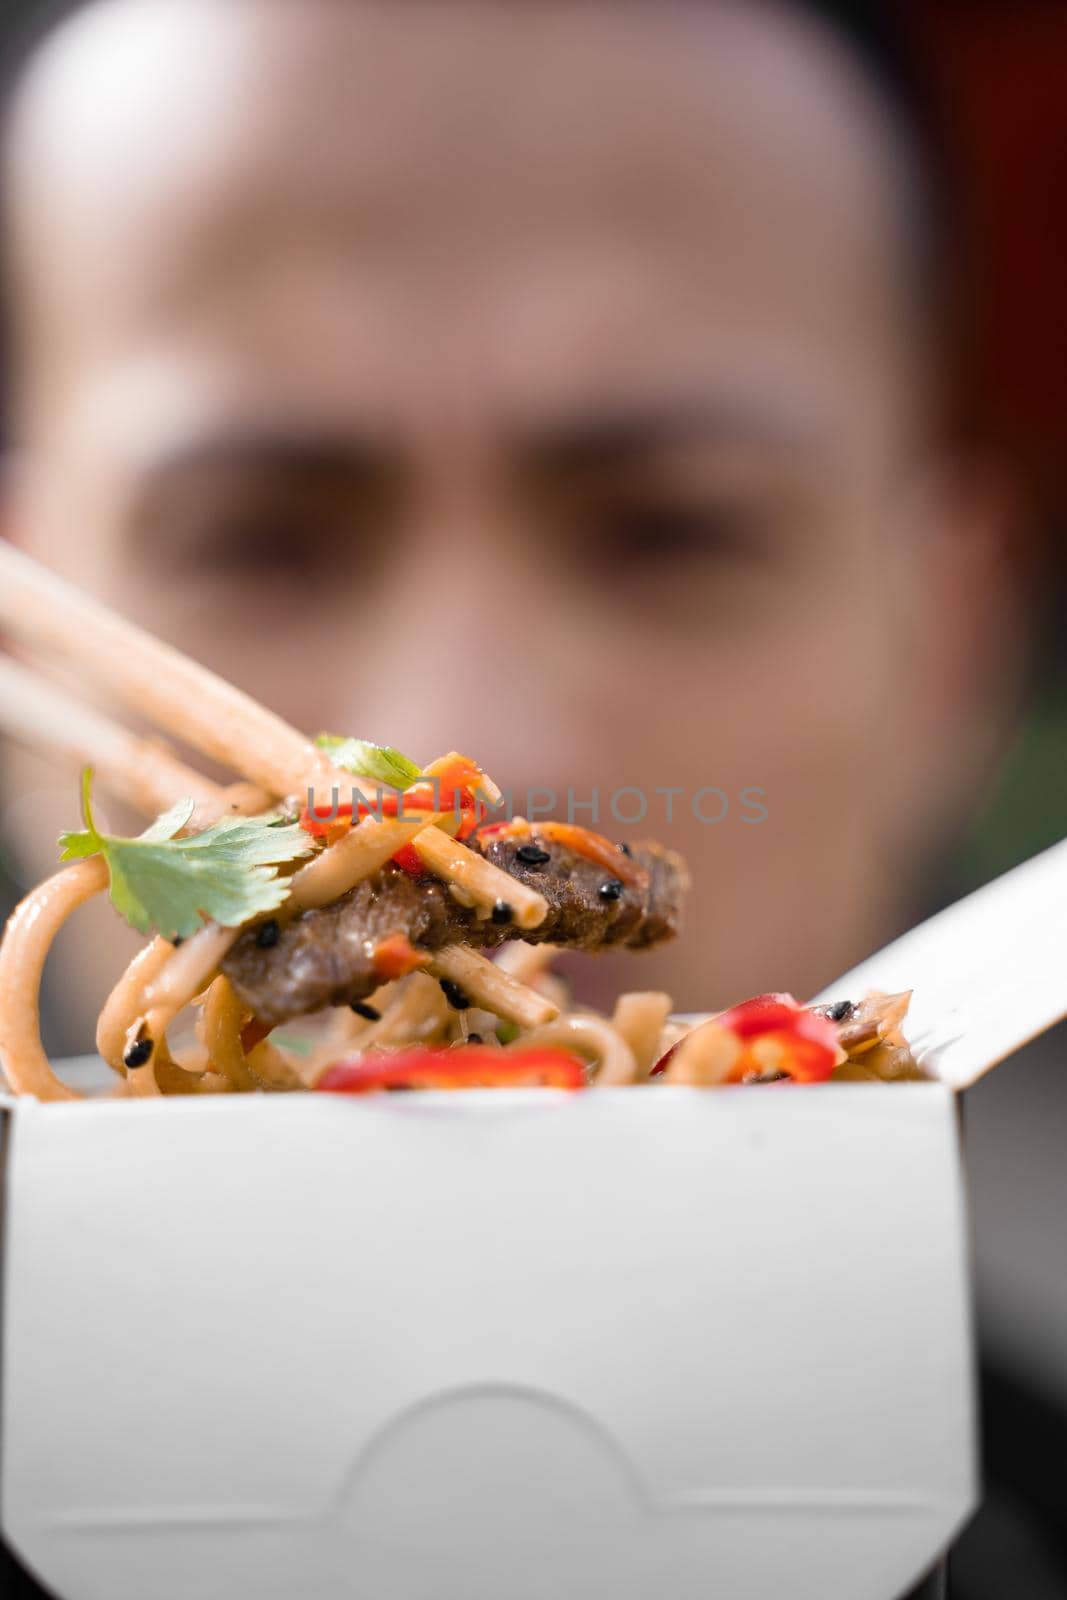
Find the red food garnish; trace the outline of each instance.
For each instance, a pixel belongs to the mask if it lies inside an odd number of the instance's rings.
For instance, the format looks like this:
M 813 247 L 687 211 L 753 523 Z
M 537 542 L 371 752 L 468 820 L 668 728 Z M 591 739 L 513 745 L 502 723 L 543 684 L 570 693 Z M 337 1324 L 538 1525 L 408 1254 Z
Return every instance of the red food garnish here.
M 580 1090 L 586 1083 L 583 1063 L 569 1052 L 549 1047 L 505 1051 L 479 1045 L 436 1049 L 419 1047 L 387 1054 L 372 1053 L 334 1064 L 321 1075 L 315 1087 L 326 1092 L 357 1094 L 400 1089 L 447 1090 L 502 1087 L 552 1087 L 570 1090 Z
M 373 962 L 376 977 L 383 983 L 400 978 L 428 964 L 430 958 L 428 954 L 415 948 L 404 935 L 395 934 L 381 941 L 375 948 Z
M 483 803 L 479 801 L 474 788 L 481 780 L 481 770 L 468 758 L 457 754 L 435 765 L 424 783 L 414 785 L 401 795 L 383 790 L 372 805 L 357 802 L 358 817 L 395 818 L 399 813 L 410 817 L 421 811 L 451 813 L 442 825 L 451 832 L 453 819 L 459 819 L 453 835 L 462 842 L 474 831 L 483 812 Z M 346 803 L 331 807 L 330 814 L 315 811 L 304 805 L 300 815 L 300 825 L 312 836 L 332 843 L 353 825 L 353 805 Z M 425 871 L 413 844 L 406 844 L 391 859 L 416 877 Z
M 649 1076 L 652 1078 L 661 1076 L 665 1073 L 681 1042 L 680 1040 L 669 1047 L 650 1070 Z
M 755 997 L 727 1010 L 714 1019 L 720 1026 L 733 1032 L 745 1045 L 731 1078 L 736 1082 L 751 1074 L 758 1075 L 773 1071 L 785 1073 L 796 1082 L 819 1082 L 829 1078 L 838 1059 L 839 1047 L 836 1027 L 828 1019 L 800 1005 L 789 994 L 769 993 Z M 660 1058 L 649 1076 L 662 1076 L 677 1048 L 677 1043 Z
M 271 1031 L 272 1025 L 263 1022 L 253 1017 L 240 1031 L 240 1041 L 242 1049 L 246 1055 L 268 1036 Z
M 525 836 L 532 831 L 531 824 L 524 818 L 517 818 L 484 825 L 478 828 L 478 836 L 479 840 L 494 838 L 516 837 Z
M 300 810 L 299 819 L 300 826 L 312 837 L 321 840 L 328 846 L 337 842 L 351 827 L 352 819 L 352 804 L 339 804 L 327 813 L 314 810 L 305 804 Z
M 620 881 L 638 889 L 644 889 L 648 882 L 648 871 L 618 845 L 600 834 L 579 825 L 554 821 L 548 821 L 538 825 L 537 832 L 547 839 L 556 842 L 602 867 Z
M 767 993 L 749 999 L 720 1014 L 715 1020 L 721 1025 L 731 1030 L 740 1038 L 750 1038 L 776 1029 L 789 1028 L 803 1011 L 791 995 L 780 993 Z

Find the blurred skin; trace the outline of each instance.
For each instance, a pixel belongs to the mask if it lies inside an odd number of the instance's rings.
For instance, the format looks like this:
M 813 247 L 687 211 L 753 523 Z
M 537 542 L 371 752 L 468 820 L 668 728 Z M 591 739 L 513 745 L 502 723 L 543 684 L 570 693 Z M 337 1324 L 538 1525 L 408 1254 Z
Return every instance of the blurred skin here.
M 892 933 L 914 904 L 916 874 L 959 819 L 1000 738 L 1011 698 L 1012 622 L 995 517 L 974 481 L 933 448 L 922 324 L 910 291 L 905 171 L 875 97 L 833 45 L 790 12 L 749 4 L 123 0 L 96 7 L 52 42 L 24 88 L 12 150 L 17 450 L 8 470 L 7 527 L 35 555 L 231 677 L 308 731 L 329 728 L 396 744 L 421 760 L 453 747 L 469 750 L 507 788 L 574 786 L 581 801 L 596 787 L 603 832 L 656 835 L 688 855 L 695 881 L 686 937 L 672 951 L 595 965 L 595 988 L 664 985 L 685 1007 L 722 1003 L 767 986 L 809 993 Z M 730 811 L 716 826 L 653 793 L 644 826 L 622 826 L 607 797 L 620 786 L 708 786 L 730 796 Z M 20 843 L 35 876 L 51 861 L 56 817 L 20 813 Z M 77 980 L 97 1001 L 118 960 L 114 944 Z M 41 768 L 7 762 L 8 794 L 39 793 Z M 743 822 L 742 791 L 759 787 L 767 821 Z

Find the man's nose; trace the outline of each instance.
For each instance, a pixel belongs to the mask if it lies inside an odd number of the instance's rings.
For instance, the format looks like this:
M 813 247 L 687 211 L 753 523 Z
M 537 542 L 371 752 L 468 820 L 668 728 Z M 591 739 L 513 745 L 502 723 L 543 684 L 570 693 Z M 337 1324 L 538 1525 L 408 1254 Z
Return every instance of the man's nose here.
M 351 677 L 352 722 L 371 715 L 378 734 L 424 761 L 452 747 L 468 748 L 475 756 L 488 745 L 497 745 L 511 718 L 506 708 L 525 684 L 535 631 L 530 602 L 542 582 L 507 509 L 490 492 L 436 492 L 424 485 L 418 492 L 401 535 L 390 540 L 388 561 L 371 600 L 355 587 L 350 618 L 358 668 Z
M 358 636 L 358 669 L 351 678 L 351 723 L 361 727 L 369 716 L 378 732 L 369 736 L 389 741 L 421 761 L 458 747 L 492 768 L 494 762 L 513 770 L 549 760 L 555 765 L 568 745 L 583 738 L 573 686 L 573 639 L 569 656 L 556 636 L 567 625 L 561 581 L 520 507 L 488 488 L 482 493 L 422 494 L 403 537 L 392 542 L 389 570 L 368 616 L 357 594 L 353 609 L 353 633 Z

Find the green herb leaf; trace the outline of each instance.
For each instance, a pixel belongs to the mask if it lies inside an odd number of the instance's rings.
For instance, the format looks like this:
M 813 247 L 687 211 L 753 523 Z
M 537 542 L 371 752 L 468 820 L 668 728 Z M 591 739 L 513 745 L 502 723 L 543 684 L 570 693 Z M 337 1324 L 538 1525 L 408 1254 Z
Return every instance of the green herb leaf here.
M 202 832 L 182 838 L 175 837 L 191 818 L 194 802 L 184 799 L 157 819 L 139 838 L 103 835 L 96 829 L 91 810 L 91 768 L 81 778 L 85 831 L 64 833 L 60 838 L 63 862 L 101 854 L 109 865 L 111 901 L 126 920 L 142 933 L 159 932 L 168 937 L 192 935 L 209 919 L 230 928 L 278 908 L 289 895 L 289 879 L 278 877 L 277 866 L 294 862 L 310 854 L 315 847 L 299 824 L 273 825 L 269 819 L 225 817 Z
M 404 791 L 421 777 L 421 769 L 395 748 L 382 746 L 360 739 L 322 734 L 315 739 L 315 744 L 327 753 L 335 766 L 356 776 L 367 778 Z

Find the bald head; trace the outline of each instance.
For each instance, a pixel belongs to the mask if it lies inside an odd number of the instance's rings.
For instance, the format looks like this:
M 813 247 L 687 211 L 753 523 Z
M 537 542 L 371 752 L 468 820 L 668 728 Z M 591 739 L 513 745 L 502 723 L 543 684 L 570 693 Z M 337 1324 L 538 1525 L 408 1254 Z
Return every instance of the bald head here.
M 834 298 L 841 313 L 901 310 L 907 278 L 909 181 L 897 129 L 845 52 L 806 19 L 783 7 L 700 0 L 675 6 L 583 0 L 537 8 L 478 1 L 301 0 L 99 0 L 54 34 L 31 65 L 18 96 L 8 148 L 7 223 L 18 347 L 32 371 L 118 337 L 132 323 L 193 296 L 209 297 L 226 317 L 243 307 L 263 272 L 295 282 L 295 258 L 320 250 L 349 253 L 357 267 L 394 249 L 458 275 L 480 272 L 520 237 L 630 227 L 645 253 L 676 246 L 696 271 L 724 269 L 706 254 L 709 216 L 732 234 L 738 272 L 780 275 L 777 244 L 788 239 L 789 276 Z

